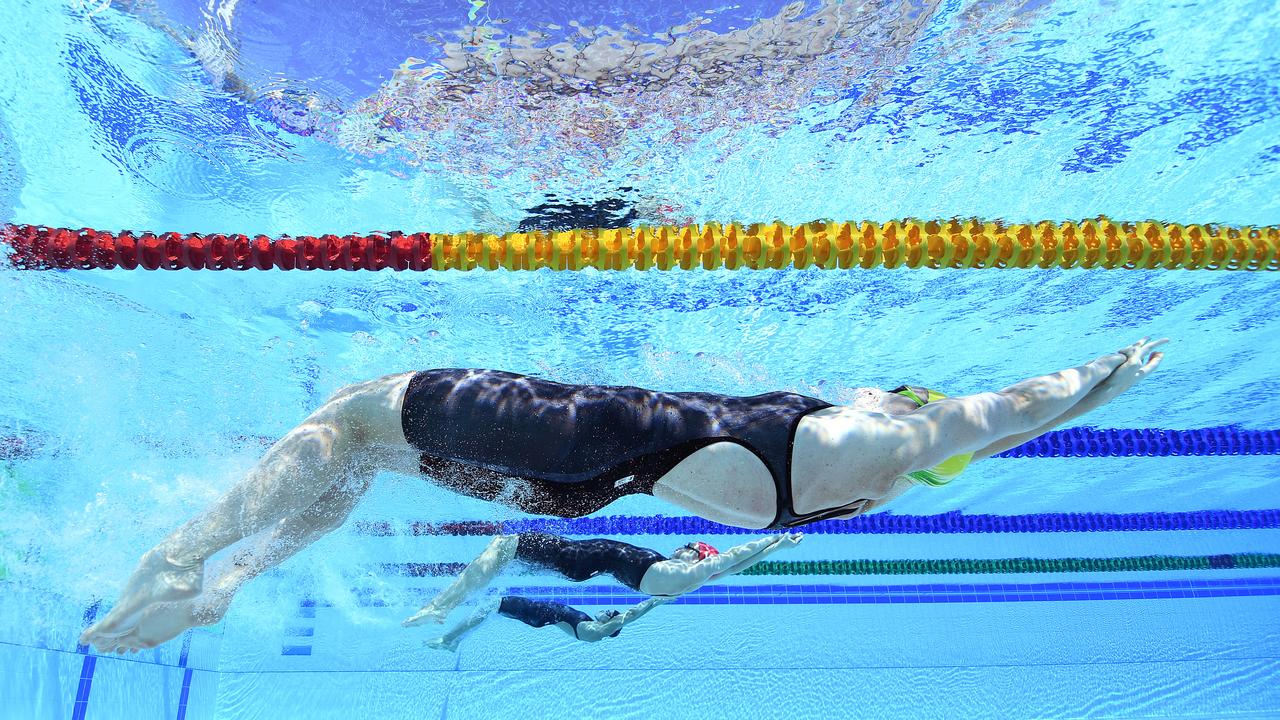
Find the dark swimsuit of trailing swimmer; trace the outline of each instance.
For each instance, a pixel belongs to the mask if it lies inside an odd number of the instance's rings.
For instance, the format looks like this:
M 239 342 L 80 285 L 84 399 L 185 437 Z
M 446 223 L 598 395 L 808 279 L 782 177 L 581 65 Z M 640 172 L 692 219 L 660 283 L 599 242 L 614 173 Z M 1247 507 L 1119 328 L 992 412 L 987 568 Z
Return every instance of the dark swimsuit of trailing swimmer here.
M 857 512 L 865 500 L 810 513 L 797 513 L 792 505 L 791 452 L 795 430 L 803 416 L 833 405 L 797 393 L 777 392 L 745 397 L 696 392 L 658 392 L 630 386 L 569 385 L 502 371 L 454 369 L 420 371 L 409 383 L 403 403 L 402 422 L 405 437 L 420 453 L 421 471 L 438 484 L 465 495 L 509 505 L 527 513 L 576 518 L 592 513 L 628 494 L 651 494 L 657 481 L 696 450 L 718 442 L 733 442 L 747 449 L 765 464 L 776 487 L 776 512 L 769 528 L 784 528 Z
M 528 532 L 519 534 L 514 559 L 535 568 L 553 571 L 577 583 L 607 573 L 627 587 L 638 592 L 644 575 L 653 564 L 667 560 L 665 556 L 652 550 L 608 539 L 571 540 L 546 533 Z M 589 615 L 573 607 L 553 601 L 535 600 L 518 596 L 503 596 L 498 607 L 499 613 L 538 628 L 563 622 L 577 635 L 577 624 L 594 620 Z M 688 546 L 704 558 L 719 552 L 704 543 L 693 543 Z M 606 620 L 612 611 L 605 611 L 601 618 Z

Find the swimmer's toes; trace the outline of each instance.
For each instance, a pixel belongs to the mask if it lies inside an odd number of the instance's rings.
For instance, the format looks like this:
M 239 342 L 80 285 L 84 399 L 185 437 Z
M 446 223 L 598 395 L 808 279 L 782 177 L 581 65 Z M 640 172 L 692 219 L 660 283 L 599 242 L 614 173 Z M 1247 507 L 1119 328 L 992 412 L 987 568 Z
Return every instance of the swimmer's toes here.
M 102 631 L 103 622 L 99 622 L 84 631 L 79 639 L 79 644 L 93 647 L 100 652 L 110 652 L 118 643 L 119 638 L 128 633 L 126 632 L 108 633 Z
M 443 650 L 450 652 L 455 652 L 457 648 L 457 642 L 449 642 L 442 637 L 431 640 L 423 641 L 427 648 Z
M 125 612 L 123 607 L 117 606 L 101 620 L 90 627 L 81 637 L 92 640 L 96 638 L 103 642 L 122 637 L 133 631 L 141 612 Z

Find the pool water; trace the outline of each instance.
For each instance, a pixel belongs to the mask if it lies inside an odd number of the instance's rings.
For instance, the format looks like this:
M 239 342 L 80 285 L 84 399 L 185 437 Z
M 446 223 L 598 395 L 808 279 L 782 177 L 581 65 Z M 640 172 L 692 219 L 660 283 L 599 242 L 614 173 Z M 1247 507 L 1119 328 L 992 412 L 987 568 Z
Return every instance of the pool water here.
M 1269 274 L 1167 271 L 789 271 L 393 273 L 30 271 L 0 270 L 0 717 L 189 718 L 316 717 L 1278 717 L 1280 707 L 1280 389 L 1276 388 L 1280 286 Z M 192 3 L 19 2 L 0 11 L 0 220 L 59 226 L 246 233 L 503 230 L 570 224 L 977 217 L 1018 222 L 1094 217 L 1256 225 L 1280 224 L 1280 13 L 1271 3 L 968 2 L 702 6 L 644 3 Z M 75 641 L 86 623 L 106 612 L 140 554 L 238 480 L 265 448 L 347 382 L 428 367 L 494 367 L 558 380 L 744 394 L 787 389 L 842 403 L 855 387 L 924 383 L 952 394 L 983 391 L 1083 362 L 1147 335 L 1172 337 L 1164 365 L 1133 391 L 1073 424 L 1075 452 L 984 460 L 944 489 L 916 488 L 876 516 L 816 527 L 763 574 L 738 575 L 653 612 L 614 639 L 591 645 L 494 617 L 449 654 L 423 647 L 433 630 L 398 625 L 449 578 L 431 568 L 473 559 L 497 528 L 547 527 L 578 537 L 609 536 L 666 552 L 697 538 L 725 548 L 753 534 L 694 522 L 655 498 L 628 497 L 591 518 L 559 524 L 449 493 L 417 478 L 381 475 L 346 525 L 243 589 L 224 621 L 133 656 L 100 656 Z M 687 49 L 669 64 L 609 57 L 530 79 L 496 62 L 504 48 L 589 43 L 575 26 L 605 37 Z M 497 585 L 595 611 L 640 599 L 600 579 L 577 585 L 546 576 L 508 574 Z M 1106 430 L 1146 431 L 1126 449 L 1097 452 Z M 809 47 L 816 27 L 835 28 L 830 44 Z M 745 36 L 765 55 L 733 50 Z

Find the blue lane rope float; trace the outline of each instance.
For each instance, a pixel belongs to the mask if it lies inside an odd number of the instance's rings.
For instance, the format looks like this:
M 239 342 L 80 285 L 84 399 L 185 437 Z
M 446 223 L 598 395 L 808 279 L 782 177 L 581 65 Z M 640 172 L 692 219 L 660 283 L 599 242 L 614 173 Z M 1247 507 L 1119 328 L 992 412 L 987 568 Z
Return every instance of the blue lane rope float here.
M 803 532 L 813 534 L 972 534 L 997 533 L 1112 532 L 1280 529 L 1280 509 L 1257 510 L 1207 510 L 1180 512 L 1114 513 L 1050 513 L 1013 515 L 966 514 L 956 511 L 935 515 L 898 515 L 886 512 L 869 514 L 845 520 L 826 520 L 802 526 Z M 656 535 L 737 535 L 758 534 L 762 531 L 722 525 L 694 516 L 603 516 L 569 519 L 547 518 L 525 518 L 497 521 L 410 522 L 402 530 L 385 521 L 361 521 L 354 524 L 352 531 L 359 535 L 388 536 L 403 534 L 417 536 L 453 535 L 464 536 L 483 536 L 538 531 L 571 536 Z
M 994 456 L 998 458 L 1116 457 L 1280 455 L 1280 430 L 1246 430 L 1234 425 L 1207 428 L 1179 430 L 1153 428 L 1123 429 L 1101 429 L 1089 427 L 1077 427 L 1051 431 L 1040 437 Z M 0 461 L 26 460 L 46 450 L 37 436 L 0 435 Z M 278 438 L 258 435 L 239 435 L 228 439 L 234 442 L 270 446 Z
M 1145 429 L 1103 429 L 1079 427 L 1053 431 L 995 456 L 1005 458 L 1046 457 L 1099 457 L 1178 456 L 1267 455 L 1280 454 L 1280 430 L 1244 430 L 1234 425 L 1189 430 Z

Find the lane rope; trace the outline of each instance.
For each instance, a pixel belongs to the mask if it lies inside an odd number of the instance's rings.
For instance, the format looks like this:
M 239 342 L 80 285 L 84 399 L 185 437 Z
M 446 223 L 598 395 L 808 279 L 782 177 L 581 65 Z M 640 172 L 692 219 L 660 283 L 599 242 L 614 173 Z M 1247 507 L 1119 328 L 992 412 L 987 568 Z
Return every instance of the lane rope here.
M 720 224 L 553 231 L 502 234 L 468 233 L 449 234 L 388 232 L 363 235 L 280 236 L 162 232 L 107 231 L 12 224 L 0 225 L 0 240 L 12 248 L 10 262 L 17 269 L 270 270 L 522 270 L 725 269 L 985 268 L 1184 269 L 1280 271 L 1280 226 L 1243 226 L 1115 221 L 1102 217 L 1092 220 L 1013 224 L 976 220 L 922 220 L 751 224 Z
M 888 512 L 873 513 L 844 520 L 825 520 L 798 527 L 807 534 L 974 534 L 997 533 L 1120 532 L 1235 530 L 1280 529 L 1280 509 L 1254 510 L 1206 510 L 1179 512 L 1104 513 L 1044 513 L 1017 515 L 968 514 L 957 511 L 934 515 L 899 515 Z M 351 526 L 353 534 L 380 537 L 456 535 L 461 536 L 487 536 L 537 531 L 569 536 L 678 535 L 693 537 L 708 535 L 758 535 L 768 531 L 725 526 L 696 516 L 624 516 L 616 515 L 567 519 L 532 517 L 504 520 L 470 520 L 435 522 L 414 521 L 402 524 L 385 521 L 357 521 Z

